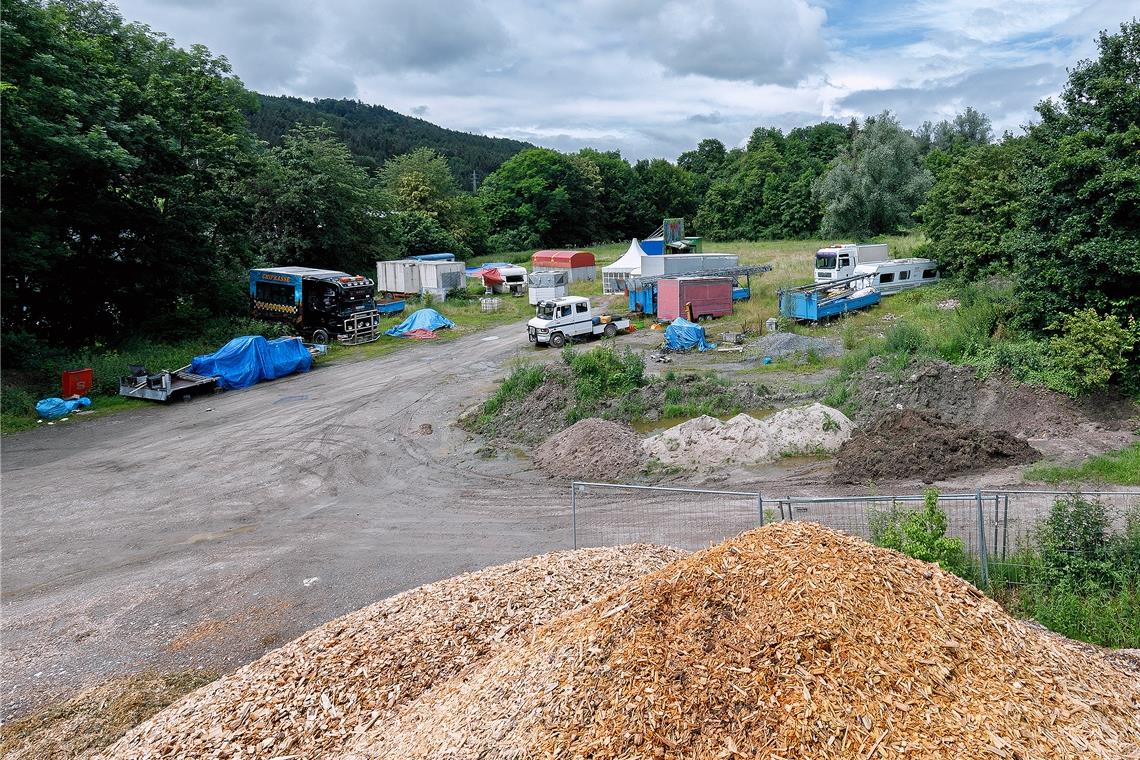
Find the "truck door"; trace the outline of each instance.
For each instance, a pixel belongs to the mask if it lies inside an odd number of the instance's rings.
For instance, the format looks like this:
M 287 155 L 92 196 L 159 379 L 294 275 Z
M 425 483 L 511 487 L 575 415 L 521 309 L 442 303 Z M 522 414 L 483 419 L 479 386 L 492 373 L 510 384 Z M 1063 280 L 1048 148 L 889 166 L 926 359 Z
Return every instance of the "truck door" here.
M 837 278 L 843 278 L 852 274 L 851 269 L 851 259 L 849 255 L 841 255 L 839 258 L 839 270 L 837 274 Z

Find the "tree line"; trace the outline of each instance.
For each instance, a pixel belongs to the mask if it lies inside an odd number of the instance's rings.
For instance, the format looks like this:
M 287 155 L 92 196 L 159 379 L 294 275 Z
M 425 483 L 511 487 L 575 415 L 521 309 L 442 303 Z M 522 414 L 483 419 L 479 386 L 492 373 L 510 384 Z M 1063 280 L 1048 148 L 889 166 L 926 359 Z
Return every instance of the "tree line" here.
M 909 132 L 888 112 L 845 124 L 823 123 L 789 131 L 758 127 L 744 146 L 730 149 L 716 139 L 704 140 L 673 163 L 662 159 L 627 162 L 618 152 L 586 149 L 570 154 L 503 141 L 503 158 L 474 194 L 459 187 L 456 169 L 465 158 L 422 147 L 378 160 L 387 110 L 346 101 L 319 101 L 316 110 L 335 121 L 307 118 L 296 99 L 260 99 L 244 87 L 225 61 L 198 45 L 185 50 L 143 26 L 126 22 L 101 0 L 3 0 L 2 168 L 2 316 L 6 347 L 15 334 L 74 344 L 113 340 L 127 333 L 173 334 L 212 315 L 245 313 L 245 270 L 260 265 L 313 265 L 367 274 L 376 260 L 444 249 L 465 257 L 543 247 L 577 246 L 647 235 L 664 217 L 686 217 L 690 231 L 712 238 L 873 237 L 922 225 L 945 271 L 976 277 L 997 271 L 1015 272 L 1024 280 L 1030 322 L 1044 329 L 1050 314 L 1087 306 L 1124 315 L 1137 311 L 1137 148 L 1137 22 L 1101 39 L 1101 58 L 1077 64 L 1060 101 L 1040 104 L 1041 122 L 1022 135 L 994 141 L 988 118 L 974 110 Z M 345 119 L 375 131 L 344 131 Z

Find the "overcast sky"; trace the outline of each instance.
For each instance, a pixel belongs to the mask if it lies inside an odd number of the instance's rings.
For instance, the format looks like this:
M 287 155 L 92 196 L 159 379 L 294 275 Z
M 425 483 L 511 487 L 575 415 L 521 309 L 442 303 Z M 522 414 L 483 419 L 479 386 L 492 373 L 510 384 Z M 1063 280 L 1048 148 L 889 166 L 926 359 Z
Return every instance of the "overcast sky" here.
M 953 116 L 970 104 L 990 116 L 998 133 L 1030 123 L 1036 102 L 1061 90 L 1069 65 L 1095 55 L 1095 37 L 1102 28 L 1114 31 L 1137 12 L 1133 2 L 946 0 L 840 2 L 836 0 L 399 0 L 118 0 L 123 16 L 171 35 L 181 47 L 200 42 L 228 59 L 247 87 L 266 94 L 359 99 L 455 129 L 520 139 L 570 152 L 586 146 L 621 150 L 625 158 L 675 157 L 708 136 L 732 146 L 743 144 L 755 126 L 793 127 L 828 120 L 842 121 L 890 109 L 909 127 Z

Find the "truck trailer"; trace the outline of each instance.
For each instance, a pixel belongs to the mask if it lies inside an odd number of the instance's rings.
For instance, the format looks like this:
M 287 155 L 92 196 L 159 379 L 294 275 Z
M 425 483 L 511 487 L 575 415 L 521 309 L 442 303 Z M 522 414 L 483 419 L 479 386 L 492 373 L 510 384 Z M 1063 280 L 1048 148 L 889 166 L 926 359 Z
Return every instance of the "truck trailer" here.
M 685 277 L 673 279 L 662 279 L 657 281 L 657 315 L 659 319 L 670 321 L 680 316 L 693 321 L 733 314 L 733 298 L 734 282 L 732 278 L 724 277 Z
M 257 318 L 290 324 L 307 340 L 324 344 L 334 339 L 339 343 L 352 345 L 372 342 L 379 338 L 380 313 L 374 300 L 375 284 L 371 279 L 339 271 L 300 267 L 280 267 L 249 270 L 251 313 Z
M 836 244 L 817 251 L 815 258 L 814 279 L 817 283 L 830 282 L 851 277 L 856 274 L 856 267 L 861 265 L 887 261 L 889 256 L 887 244 Z

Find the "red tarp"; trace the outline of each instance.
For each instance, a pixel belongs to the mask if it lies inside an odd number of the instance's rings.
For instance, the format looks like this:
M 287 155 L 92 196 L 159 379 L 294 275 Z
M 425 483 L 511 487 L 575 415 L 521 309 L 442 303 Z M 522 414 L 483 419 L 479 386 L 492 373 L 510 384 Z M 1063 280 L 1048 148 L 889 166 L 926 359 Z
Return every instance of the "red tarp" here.
M 501 273 L 498 269 L 489 269 L 482 272 L 482 279 L 485 284 L 501 284 L 505 281 Z

